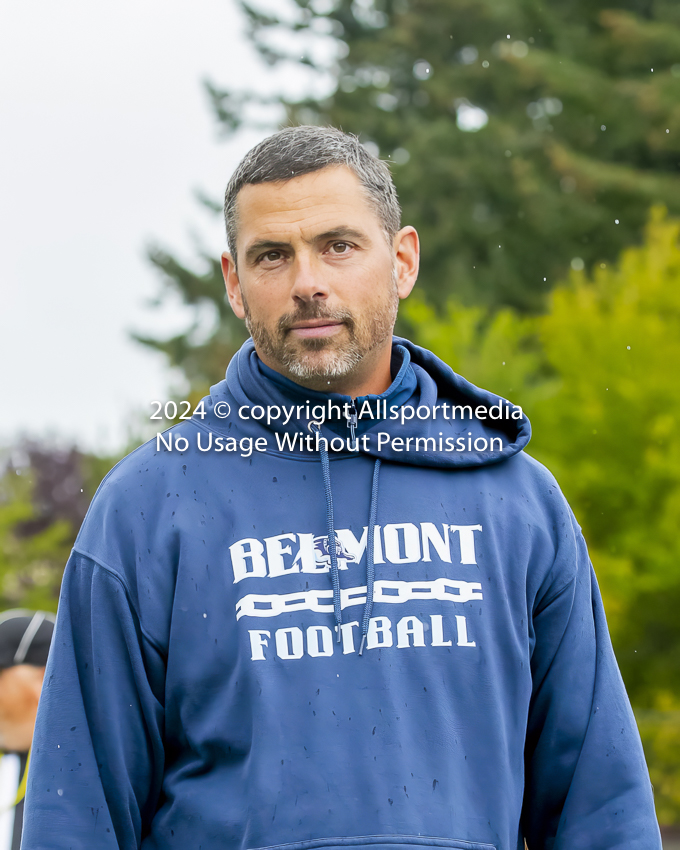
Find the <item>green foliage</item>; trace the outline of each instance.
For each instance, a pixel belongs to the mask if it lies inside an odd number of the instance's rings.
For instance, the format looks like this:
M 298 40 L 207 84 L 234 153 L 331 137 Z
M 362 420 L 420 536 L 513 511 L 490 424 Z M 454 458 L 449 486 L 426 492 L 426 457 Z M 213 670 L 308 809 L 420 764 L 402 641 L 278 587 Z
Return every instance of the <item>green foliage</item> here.
M 56 610 L 61 577 L 78 529 L 87 509 L 88 503 L 100 481 L 115 461 L 111 458 L 83 454 L 73 449 L 65 451 L 30 443 L 15 447 L 6 460 L 0 479 L 0 610 L 13 607 L 38 608 L 46 610 Z
M 20 531 L 23 525 L 36 519 L 36 510 L 32 501 L 33 481 L 30 473 L 19 475 L 12 469 L 7 471 L 0 482 L 0 607 L 4 609 L 15 607 L 37 608 L 55 611 L 61 575 L 73 541 L 71 524 L 64 520 L 56 521 L 37 533 L 24 536 Z
M 541 408 L 537 422 L 543 433 L 538 449 L 550 457 L 569 495 L 579 507 L 609 596 L 626 612 L 625 621 L 617 621 L 615 630 L 621 663 L 627 672 L 628 686 L 641 698 L 665 687 L 680 688 L 680 652 L 676 612 L 680 599 L 678 520 L 680 513 L 680 447 L 675 436 L 680 419 L 680 399 L 676 391 L 680 359 L 680 223 L 663 220 L 661 209 L 653 212 L 644 248 L 626 250 L 616 268 L 598 268 L 590 285 L 581 274 L 574 274 L 571 286 L 555 292 L 550 313 L 541 321 L 541 336 L 548 360 L 563 380 L 561 390 L 552 403 Z M 569 434 L 565 444 L 551 446 L 546 437 L 552 433 Z
M 650 770 L 650 776 L 653 787 L 658 818 L 662 824 L 672 824 L 680 822 L 680 742 L 680 703 L 667 700 L 662 702 L 663 710 L 636 711 L 636 716 Z
M 603 593 L 617 655 L 631 698 L 645 720 L 643 729 L 653 774 L 662 790 L 664 817 L 680 821 L 680 730 L 677 711 L 667 714 L 670 695 L 680 693 L 680 535 L 680 444 L 677 439 L 680 414 L 677 376 L 680 372 L 680 220 L 666 218 L 663 208 L 653 209 L 643 245 L 625 250 L 617 264 L 596 264 L 591 276 L 572 271 L 569 282 L 554 291 L 546 315 L 526 318 L 509 310 L 493 313 L 453 304 L 439 317 L 432 307 L 417 301 L 403 308 L 417 341 L 432 348 L 466 378 L 522 405 L 532 421 L 533 435 L 529 450 L 555 473 L 582 526 Z

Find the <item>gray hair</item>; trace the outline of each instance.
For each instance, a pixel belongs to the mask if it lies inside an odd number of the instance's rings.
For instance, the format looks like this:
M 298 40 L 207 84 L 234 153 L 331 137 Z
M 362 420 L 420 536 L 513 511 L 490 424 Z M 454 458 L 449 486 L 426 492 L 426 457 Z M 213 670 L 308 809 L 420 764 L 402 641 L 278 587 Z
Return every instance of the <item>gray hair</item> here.
M 260 142 L 246 154 L 231 177 L 225 192 L 224 213 L 228 245 L 235 263 L 237 262 L 236 243 L 238 222 L 237 197 L 243 186 L 268 182 L 285 181 L 332 166 L 345 165 L 355 173 L 366 193 L 367 199 L 376 211 L 389 244 L 400 228 L 401 211 L 395 187 L 387 164 L 371 154 L 360 142 L 357 136 L 345 133 L 335 128 L 301 125 L 283 129 Z

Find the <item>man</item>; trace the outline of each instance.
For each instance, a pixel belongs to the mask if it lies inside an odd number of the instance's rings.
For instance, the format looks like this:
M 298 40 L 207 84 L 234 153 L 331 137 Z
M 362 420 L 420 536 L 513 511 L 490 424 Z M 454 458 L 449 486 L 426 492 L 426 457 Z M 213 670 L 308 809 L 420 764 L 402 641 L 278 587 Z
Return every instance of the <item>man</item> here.
M 652 795 L 637 731 L 612 652 L 599 595 L 579 528 L 551 475 L 522 451 L 531 431 L 520 409 L 466 382 L 430 353 L 391 335 L 399 302 L 415 285 L 419 241 L 413 227 L 401 227 L 398 202 L 387 168 L 349 136 L 332 129 L 297 127 L 277 133 L 249 152 L 230 181 L 224 203 L 230 252 L 222 256 L 228 298 L 252 335 L 191 419 L 133 452 L 107 476 L 94 500 L 65 573 L 55 644 L 40 708 L 29 789 L 25 848 L 203 848 L 411 848 L 429 846 L 473 850 L 531 848 L 661 848 Z
M 0 850 L 19 850 L 21 837 L 28 756 L 54 623 L 54 615 L 46 612 L 12 609 L 0 613 Z

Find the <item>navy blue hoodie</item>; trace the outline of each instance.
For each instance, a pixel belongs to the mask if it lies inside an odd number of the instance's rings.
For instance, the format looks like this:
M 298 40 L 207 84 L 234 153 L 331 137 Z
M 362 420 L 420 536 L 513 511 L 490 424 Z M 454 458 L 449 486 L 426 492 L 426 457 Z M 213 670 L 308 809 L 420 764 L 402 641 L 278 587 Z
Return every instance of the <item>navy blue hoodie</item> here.
M 531 431 L 521 410 L 461 379 L 431 353 L 395 338 L 391 387 L 380 397 L 350 398 L 307 391 L 262 365 L 248 341 L 197 414 L 133 452 L 110 472 L 96 494 L 67 567 L 34 740 L 23 847 L 27 850 L 129 850 L 369 847 L 375 850 L 404 850 L 423 846 L 480 850 L 558 850 L 658 850 L 661 845 L 639 736 L 612 651 L 598 589 L 579 527 L 552 476 L 523 451 Z

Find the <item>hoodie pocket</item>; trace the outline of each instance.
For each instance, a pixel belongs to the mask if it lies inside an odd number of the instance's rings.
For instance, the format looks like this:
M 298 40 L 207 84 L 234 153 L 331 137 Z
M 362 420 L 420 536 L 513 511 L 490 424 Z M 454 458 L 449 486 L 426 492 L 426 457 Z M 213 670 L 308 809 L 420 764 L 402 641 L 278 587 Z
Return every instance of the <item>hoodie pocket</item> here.
M 413 850 L 418 847 L 443 848 L 450 850 L 497 850 L 496 845 L 457 839 L 451 839 L 417 835 L 369 835 L 338 838 L 330 838 L 314 839 L 259 848 L 257 850 L 344 850 L 344 848 L 371 848 L 371 850 Z

